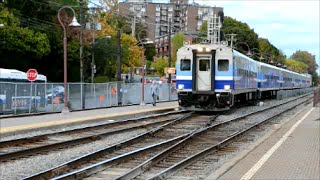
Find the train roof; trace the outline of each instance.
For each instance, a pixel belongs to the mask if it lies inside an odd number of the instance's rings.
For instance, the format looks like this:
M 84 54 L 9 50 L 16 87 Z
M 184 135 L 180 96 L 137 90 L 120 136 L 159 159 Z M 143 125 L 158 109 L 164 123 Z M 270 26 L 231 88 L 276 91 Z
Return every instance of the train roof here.
M 14 69 L 8 69 L 0 68 L 0 78 L 2 79 L 6 79 L 23 80 L 27 80 L 27 74 L 24 72 Z M 47 81 L 47 77 L 41 74 L 38 74 L 37 78 L 35 79 L 38 80 L 43 81 Z
M 309 78 L 312 76 L 309 74 L 299 73 L 285 69 L 271 65 L 266 63 L 260 62 L 259 63 L 259 64 L 264 66 L 279 70 L 290 73 L 297 75 L 298 75 L 304 76 Z
M 235 50 L 233 50 L 233 54 L 246 59 L 253 62 L 257 63 L 257 61 L 239 52 Z

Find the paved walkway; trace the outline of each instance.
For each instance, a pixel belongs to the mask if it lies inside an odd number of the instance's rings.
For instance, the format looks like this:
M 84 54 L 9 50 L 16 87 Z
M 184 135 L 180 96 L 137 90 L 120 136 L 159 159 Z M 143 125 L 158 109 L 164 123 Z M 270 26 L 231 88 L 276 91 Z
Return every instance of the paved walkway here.
M 34 116 L 16 117 L 0 119 L 0 133 L 4 133 L 22 130 L 29 129 L 58 125 L 87 121 L 105 118 L 113 118 L 122 116 L 126 116 L 136 114 L 147 113 L 153 111 L 170 110 L 178 107 L 178 101 L 168 102 L 157 103 L 157 106 L 153 106 L 150 104 L 143 106 L 138 105 L 130 106 L 116 107 L 100 109 L 71 112 L 66 114 L 59 113 L 55 114 L 38 115 Z
M 232 166 L 227 167 L 222 167 L 207 178 L 207 180 L 218 179 L 257 179 L 261 180 L 282 179 L 320 179 L 320 108 L 318 107 L 313 108 L 310 106 L 285 124 L 259 145 L 246 155 L 240 160 L 235 158 Z M 223 168 L 227 170 L 223 175 Z M 218 174 L 219 170 L 221 174 Z

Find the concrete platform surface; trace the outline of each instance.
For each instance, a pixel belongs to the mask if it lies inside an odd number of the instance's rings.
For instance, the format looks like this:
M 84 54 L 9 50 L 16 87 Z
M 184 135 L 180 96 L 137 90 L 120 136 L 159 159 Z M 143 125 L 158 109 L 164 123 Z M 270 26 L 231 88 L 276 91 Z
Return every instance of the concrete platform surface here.
M 248 179 L 269 180 L 282 179 L 305 179 L 307 180 L 320 179 L 320 108 L 308 106 L 307 108 L 287 122 L 283 126 L 268 137 L 245 155 L 237 160 L 233 159 L 234 162 L 228 167 L 221 168 L 216 172 L 212 173 L 206 180 L 221 179 L 239 179 L 243 180 Z M 220 174 L 216 174 L 219 170 Z
M 153 106 L 149 104 L 143 106 L 139 105 L 128 106 L 99 109 L 80 111 L 65 113 L 49 114 L 32 116 L 16 117 L 0 119 L 0 134 L 13 132 L 30 129 L 35 129 L 45 127 L 67 124 L 74 123 L 88 122 L 94 120 L 105 118 L 109 118 L 110 119 L 121 116 L 126 116 L 136 114 L 141 114 L 154 111 L 162 111 L 178 108 L 178 104 L 177 100 L 172 102 L 167 102 L 157 103 L 157 106 Z

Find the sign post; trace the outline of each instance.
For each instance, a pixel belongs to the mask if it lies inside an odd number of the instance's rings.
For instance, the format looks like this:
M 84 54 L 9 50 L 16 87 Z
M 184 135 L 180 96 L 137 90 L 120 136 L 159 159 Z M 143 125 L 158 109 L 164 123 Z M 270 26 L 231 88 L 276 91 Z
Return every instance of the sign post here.
M 32 101 L 33 100 L 32 97 L 32 82 L 36 80 L 38 73 L 36 69 L 29 69 L 27 72 L 27 79 L 31 82 L 30 87 L 30 94 L 29 109 L 29 113 L 31 113 Z
M 166 76 L 167 74 L 168 80 L 168 96 L 169 96 L 168 98 L 170 102 L 171 99 L 171 92 L 172 84 L 171 75 L 176 73 L 175 68 L 171 67 L 168 67 L 164 69 Z

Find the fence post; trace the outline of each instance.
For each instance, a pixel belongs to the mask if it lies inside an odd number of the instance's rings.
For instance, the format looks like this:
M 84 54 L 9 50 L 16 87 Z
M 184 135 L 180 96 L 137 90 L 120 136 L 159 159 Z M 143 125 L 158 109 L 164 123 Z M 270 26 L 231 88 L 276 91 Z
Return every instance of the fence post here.
M 31 80 L 30 87 L 30 96 L 29 109 L 29 115 L 31 113 L 32 99 L 32 82 Z
M 15 99 L 14 103 L 15 101 L 14 106 L 15 104 L 14 114 L 16 114 L 17 110 L 17 99 L 16 101 L 17 93 L 17 84 L 15 84 L 15 94 L 14 99 Z
M 313 107 L 315 107 L 316 101 L 316 91 L 314 87 L 313 92 Z

